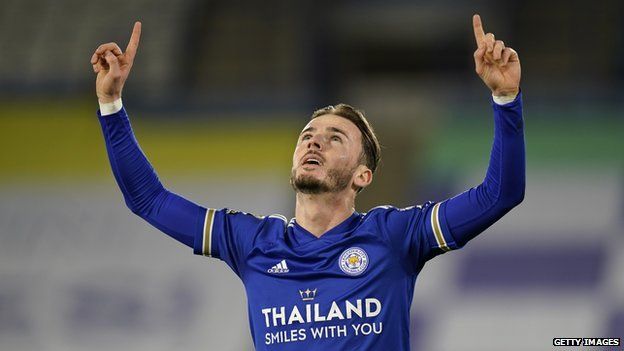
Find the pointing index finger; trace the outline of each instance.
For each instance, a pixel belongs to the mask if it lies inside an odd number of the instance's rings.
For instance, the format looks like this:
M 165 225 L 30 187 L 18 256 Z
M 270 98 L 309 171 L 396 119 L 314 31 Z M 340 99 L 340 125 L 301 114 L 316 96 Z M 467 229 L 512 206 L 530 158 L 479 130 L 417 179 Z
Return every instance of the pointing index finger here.
M 131 37 L 126 48 L 126 54 L 131 58 L 129 59 L 133 59 L 136 54 L 137 49 L 139 44 L 141 33 L 141 22 L 137 21 L 134 25 Z
M 476 43 L 477 43 L 478 47 L 481 47 L 484 43 L 484 39 L 485 35 L 482 24 L 480 16 L 476 13 L 473 17 L 473 26 Z

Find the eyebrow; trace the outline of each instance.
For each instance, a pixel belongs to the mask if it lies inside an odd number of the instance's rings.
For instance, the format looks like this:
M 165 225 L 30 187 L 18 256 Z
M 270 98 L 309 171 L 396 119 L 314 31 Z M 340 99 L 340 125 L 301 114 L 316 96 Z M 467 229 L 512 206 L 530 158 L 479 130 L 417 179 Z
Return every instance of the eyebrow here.
M 333 132 L 339 133 L 343 135 L 348 139 L 349 139 L 348 135 L 342 130 L 338 128 L 334 127 L 327 127 L 326 129 Z M 312 132 L 316 130 L 316 128 L 311 126 L 302 131 L 300 134 L 301 135 L 307 132 Z
M 303 130 L 300 134 L 301 135 L 309 131 L 313 131 L 317 130 L 315 128 L 310 126 L 310 127 L 307 128 Z
M 329 129 L 331 131 L 342 134 L 348 139 L 348 137 L 346 133 L 342 130 L 338 128 L 334 127 L 330 127 L 326 128 Z

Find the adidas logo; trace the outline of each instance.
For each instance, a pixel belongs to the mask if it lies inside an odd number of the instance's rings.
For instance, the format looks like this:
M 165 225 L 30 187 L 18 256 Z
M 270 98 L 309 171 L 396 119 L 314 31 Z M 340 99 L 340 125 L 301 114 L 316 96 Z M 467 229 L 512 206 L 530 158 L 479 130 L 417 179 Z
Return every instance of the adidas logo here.
M 275 265 L 269 269 L 268 268 L 268 273 L 285 273 L 289 272 L 289 269 L 285 260 L 282 260 L 282 261 Z

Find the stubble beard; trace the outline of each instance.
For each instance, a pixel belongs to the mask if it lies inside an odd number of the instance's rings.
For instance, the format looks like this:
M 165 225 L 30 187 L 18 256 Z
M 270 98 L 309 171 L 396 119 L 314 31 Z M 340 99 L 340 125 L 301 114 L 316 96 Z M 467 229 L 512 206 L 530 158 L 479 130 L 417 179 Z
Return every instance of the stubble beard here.
M 314 195 L 326 193 L 333 193 L 345 190 L 350 184 L 355 168 L 341 168 L 343 169 L 332 168 L 327 171 L 327 176 L 325 180 L 316 178 L 311 175 L 305 174 L 296 176 L 296 168 L 291 171 L 290 183 L 294 190 L 297 192 L 310 195 Z

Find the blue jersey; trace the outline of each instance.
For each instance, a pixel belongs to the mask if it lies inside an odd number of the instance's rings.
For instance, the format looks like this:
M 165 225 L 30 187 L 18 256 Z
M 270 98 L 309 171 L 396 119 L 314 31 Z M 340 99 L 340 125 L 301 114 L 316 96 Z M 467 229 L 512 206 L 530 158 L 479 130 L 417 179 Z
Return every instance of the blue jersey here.
M 410 207 L 401 209 L 389 206 L 377 207 L 364 214 L 354 212 L 350 217 L 318 238 L 299 225 L 293 218 L 288 224 L 282 216 L 257 217 L 250 214 L 224 209 L 207 209 L 205 230 L 195 240 L 195 253 L 215 257 L 225 261 L 242 280 L 247 291 L 250 325 L 257 350 L 382 350 L 409 350 L 409 313 L 416 276 L 428 259 L 445 250 L 457 247 L 440 217 L 440 207 L 445 205 L 428 203 L 423 206 Z
M 136 142 L 125 110 L 100 118 L 113 173 L 131 210 L 170 236 L 192 248 L 195 253 L 223 260 L 242 280 L 246 289 L 251 333 L 257 350 L 409 350 L 409 314 L 416 278 L 426 262 L 437 255 L 461 247 L 523 200 L 525 183 L 525 160 L 521 95 L 512 102 L 503 106 L 493 103 L 495 132 L 489 165 L 483 183 L 447 200 L 399 209 L 391 206 L 376 207 L 365 213 L 354 213 L 341 223 L 317 238 L 294 220 L 289 221 L 278 215 L 263 217 L 233 210 L 206 208 L 195 204 L 165 189 Z

